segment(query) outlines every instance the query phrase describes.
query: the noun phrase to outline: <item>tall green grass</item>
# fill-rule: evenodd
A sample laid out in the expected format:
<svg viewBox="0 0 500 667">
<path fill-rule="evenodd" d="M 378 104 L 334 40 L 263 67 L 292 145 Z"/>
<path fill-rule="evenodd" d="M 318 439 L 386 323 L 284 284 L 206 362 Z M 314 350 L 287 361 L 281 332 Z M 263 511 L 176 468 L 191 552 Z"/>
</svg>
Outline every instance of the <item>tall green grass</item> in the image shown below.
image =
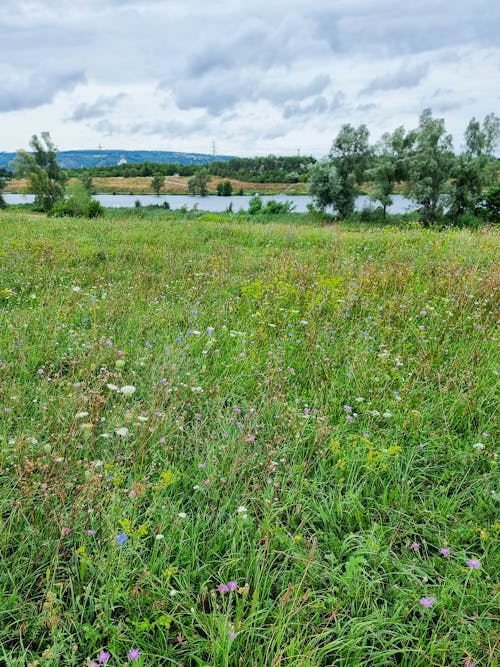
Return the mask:
<svg viewBox="0 0 500 667">
<path fill-rule="evenodd" d="M 99 221 L 52 219 L 33 214 L 0 212 L 0 661 L 8 666 L 115 665 L 356 667 L 498 665 L 498 472 L 494 441 L 498 434 L 498 232 L 441 231 L 267 223 L 207 216 L 192 221 L 170 214 L 150 218 L 118 213 Z"/>
</svg>

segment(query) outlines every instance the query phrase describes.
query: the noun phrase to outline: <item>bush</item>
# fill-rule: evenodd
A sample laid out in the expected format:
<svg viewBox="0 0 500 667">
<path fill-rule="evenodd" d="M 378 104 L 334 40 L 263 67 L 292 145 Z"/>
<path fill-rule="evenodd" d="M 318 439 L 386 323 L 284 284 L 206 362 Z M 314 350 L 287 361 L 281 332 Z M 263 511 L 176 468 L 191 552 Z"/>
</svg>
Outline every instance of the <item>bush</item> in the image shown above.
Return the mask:
<svg viewBox="0 0 500 667">
<path fill-rule="evenodd" d="M 48 214 L 52 217 L 75 217 L 96 218 L 104 215 L 105 209 L 98 201 L 92 199 L 89 193 L 82 183 L 80 182 L 72 184 L 68 189 L 68 196 L 64 199 L 60 199 L 55 202 Z"/>
<path fill-rule="evenodd" d="M 254 215 L 261 212 L 263 207 L 261 195 L 256 194 L 250 198 L 249 203 L 248 212 L 252 215 Z"/>
</svg>

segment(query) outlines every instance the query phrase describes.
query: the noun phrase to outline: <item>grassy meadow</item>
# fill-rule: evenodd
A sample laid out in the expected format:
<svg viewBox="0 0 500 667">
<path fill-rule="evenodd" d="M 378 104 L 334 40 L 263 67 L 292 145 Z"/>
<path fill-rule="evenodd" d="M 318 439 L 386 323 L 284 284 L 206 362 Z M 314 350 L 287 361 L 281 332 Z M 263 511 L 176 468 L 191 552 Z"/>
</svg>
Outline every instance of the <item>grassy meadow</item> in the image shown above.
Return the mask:
<svg viewBox="0 0 500 667">
<path fill-rule="evenodd" d="M 185 220 L 178 213 L 112 212 L 102 220 L 50 219 L 38 214 L 7 210 L 0 216 L 0 664 L 10 667 L 162 665 L 180 667 L 492 667 L 499 663 L 498 508 L 500 493 L 494 440 L 498 435 L 498 231 L 432 230 L 322 224 L 294 214 L 277 222 L 209 214 Z"/>
</svg>

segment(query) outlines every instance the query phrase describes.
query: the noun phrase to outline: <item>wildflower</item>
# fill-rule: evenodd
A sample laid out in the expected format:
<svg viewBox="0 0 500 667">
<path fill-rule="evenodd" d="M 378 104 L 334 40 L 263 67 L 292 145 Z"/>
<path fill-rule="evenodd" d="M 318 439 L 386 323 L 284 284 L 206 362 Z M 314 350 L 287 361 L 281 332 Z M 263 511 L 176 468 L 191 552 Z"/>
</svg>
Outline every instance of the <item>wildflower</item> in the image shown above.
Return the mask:
<svg viewBox="0 0 500 667">
<path fill-rule="evenodd" d="M 109 660 L 111 656 L 111 654 L 107 651 L 103 650 L 97 655 L 97 660 L 99 664 L 106 664 Z"/>
<path fill-rule="evenodd" d="M 67 527 L 63 527 L 62 530 L 62 534 L 65 536 L 67 536 L 71 534 L 72 532 L 71 528 Z"/>
<path fill-rule="evenodd" d="M 126 437 L 129 433 L 129 429 L 126 427 L 122 427 L 115 429 L 115 434 L 121 437 Z"/>
<path fill-rule="evenodd" d="M 431 596 L 427 596 L 420 599 L 419 602 L 423 607 L 427 608 L 431 608 L 436 601 L 436 598 Z"/>
<path fill-rule="evenodd" d="M 174 597 L 178 592 L 178 591 L 172 588 L 169 593 L 170 597 Z"/>
<path fill-rule="evenodd" d="M 81 287 L 77 286 L 73 286 L 72 289 L 73 292 L 77 293 L 81 291 Z"/>
<path fill-rule="evenodd" d="M 82 418 L 89 416 L 89 414 L 87 411 L 83 411 L 78 413 L 75 415 L 75 418 L 79 419 Z"/>
<path fill-rule="evenodd" d="M 203 417 L 202 416 L 201 413 L 195 413 L 194 417 L 199 420 Z"/>
<path fill-rule="evenodd" d="M 120 390 L 123 395 L 128 396 L 134 394 L 137 388 L 131 385 L 125 385 L 127 386 L 123 386 Z"/>
<path fill-rule="evenodd" d="M 228 589 L 232 591 L 237 590 L 238 588 L 238 583 L 235 581 L 229 581 L 227 585 Z"/>
<path fill-rule="evenodd" d="M 468 559 L 466 562 L 466 563 L 470 568 L 475 569 L 480 569 L 482 564 L 481 565 L 481 561 L 478 559 Z"/>
<path fill-rule="evenodd" d="M 231 640 L 234 640 L 236 638 L 237 634 L 234 630 L 229 630 L 228 635 Z"/>
<path fill-rule="evenodd" d="M 178 512 L 178 517 L 182 519 L 186 518 L 187 516 L 188 515 L 184 512 L 180 512 L 179 514 Z"/>
<path fill-rule="evenodd" d="M 352 410 L 352 406 L 348 405 L 344 405 L 344 410 L 348 413 L 350 413 Z"/>
<path fill-rule="evenodd" d="M 92 529 L 89 529 L 85 531 L 87 535 L 91 536 L 96 534 L 96 531 Z"/>
<path fill-rule="evenodd" d="M 117 535 L 116 540 L 117 545 L 120 546 L 124 544 L 124 543 L 128 538 L 127 534 L 125 533 L 121 533 Z"/>
<path fill-rule="evenodd" d="M 37 370 L 37 373 L 39 376 L 43 376 L 44 374 L 44 370 L 40 368 L 40 369 Z"/>
<path fill-rule="evenodd" d="M 440 554 L 445 557 L 449 556 L 451 552 L 451 549 L 447 547 L 445 547 L 440 549 Z"/>
<path fill-rule="evenodd" d="M 415 551 L 419 551 L 420 547 L 420 544 L 415 542 L 414 542 L 410 545 L 410 549 L 414 550 Z"/>
<path fill-rule="evenodd" d="M 475 667 L 474 663 L 470 660 L 465 663 L 465 667 Z"/>
<path fill-rule="evenodd" d="M 141 653 L 140 649 L 136 648 L 131 648 L 128 653 L 128 660 L 130 661 L 135 660 L 139 658 Z"/>
<path fill-rule="evenodd" d="M 120 388 L 116 385 L 110 383 L 106 385 L 108 389 L 110 389 L 112 391 L 118 391 L 119 389 Z"/>
<path fill-rule="evenodd" d="M 218 584 L 216 588 L 218 592 L 222 593 L 229 592 L 230 589 L 229 588 L 228 584 Z"/>
<path fill-rule="evenodd" d="M 479 451 L 486 449 L 484 444 L 479 442 L 480 443 L 475 443 L 473 446 L 473 448 Z"/>
<path fill-rule="evenodd" d="M 238 514 L 242 514 L 247 513 L 247 509 L 243 506 L 239 506 L 236 511 Z"/>
<path fill-rule="evenodd" d="M 164 535 L 162 534 L 156 534 L 155 538 L 158 542 L 159 541 L 164 539 Z"/>
</svg>

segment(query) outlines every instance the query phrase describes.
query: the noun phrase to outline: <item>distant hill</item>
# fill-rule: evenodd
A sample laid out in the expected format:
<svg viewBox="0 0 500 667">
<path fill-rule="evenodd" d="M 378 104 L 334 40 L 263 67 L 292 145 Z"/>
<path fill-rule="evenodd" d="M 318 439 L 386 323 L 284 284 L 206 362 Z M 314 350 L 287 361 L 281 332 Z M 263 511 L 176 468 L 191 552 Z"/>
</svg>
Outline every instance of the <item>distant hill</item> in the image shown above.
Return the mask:
<svg viewBox="0 0 500 667">
<path fill-rule="evenodd" d="M 60 151 L 57 155 L 58 161 L 61 166 L 68 169 L 87 168 L 99 166 L 109 166 L 126 163 L 135 164 L 144 162 L 163 163 L 171 163 L 187 165 L 203 164 L 215 161 L 229 161 L 232 156 L 178 152 L 164 151 L 136 151 L 114 150 L 74 150 L 72 151 Z M 15 153 L 0 152 L 0 168 L 9 168 L 9 163 L 15 158 Z"/>
</svg>

